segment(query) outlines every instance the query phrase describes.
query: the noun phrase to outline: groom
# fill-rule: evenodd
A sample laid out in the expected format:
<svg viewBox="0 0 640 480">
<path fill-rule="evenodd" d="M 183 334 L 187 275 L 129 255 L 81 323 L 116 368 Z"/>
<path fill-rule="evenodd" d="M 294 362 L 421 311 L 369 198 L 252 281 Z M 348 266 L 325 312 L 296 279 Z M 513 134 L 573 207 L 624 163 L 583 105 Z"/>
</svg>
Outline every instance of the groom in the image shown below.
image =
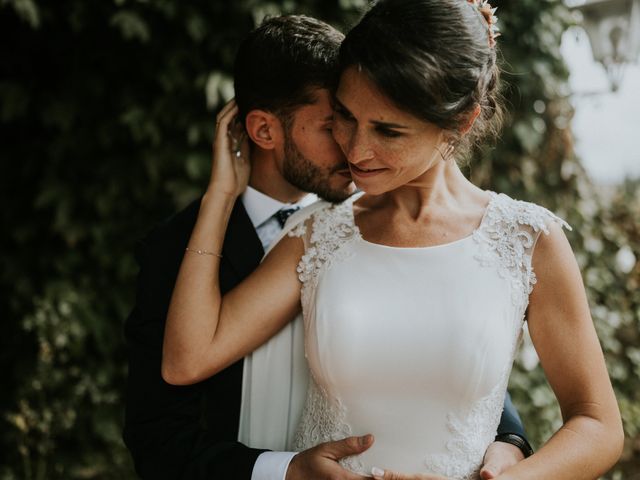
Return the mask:
<svg viewBox="0 0 640 480">
<path fill-rule="evenodd" d="M 129 368 L 124 439 L 133 457 L 137 473 L 144 479 L 262 480 L 343 479 L 362 478 L 342 469 L 336 461 L 343 457 L 360 453 L 370 446 L 364 439 L 352 438 L 326 443 L 301 453 L 271 452 L 250 448 L 237 441 L 243 367 L 242 360 L 204 382 L 186 387 L 171 386 L 162 380 L 160 373 L 164 324 L 172 291 L 184 251 L 197 217 L 200 201 L 199 199 L 150 233 L 137 249 L 137 258 L 140 265 L 136 305 L 126 322 Z M 338 49 L 343 36 L 330 26 L 312 18 L 300 16 L 287 16 L 269 19 L 250 34 L 240 47 L 235 66 L 235 91 L 241 117 L 250 139 L 252 172 L 248 188 L 236 203 L 229 222 L 222 254 L 220 282 L 223 295 L 257 267 L 265 250 L 281 230 L 288 215 L 313 201 L 305 192 L 312 192 L 337 203 L 354 192 L 345 159 L 331 136 L 332 113 L 330 91 L 334 84 Z M 522 427 L 512 406 L 507 402 L 499 432 L 504 435 L 487 450 L 483 478 L 491 478 L 525 456 L 518 447 L 527 447 Z"/>
</svg>

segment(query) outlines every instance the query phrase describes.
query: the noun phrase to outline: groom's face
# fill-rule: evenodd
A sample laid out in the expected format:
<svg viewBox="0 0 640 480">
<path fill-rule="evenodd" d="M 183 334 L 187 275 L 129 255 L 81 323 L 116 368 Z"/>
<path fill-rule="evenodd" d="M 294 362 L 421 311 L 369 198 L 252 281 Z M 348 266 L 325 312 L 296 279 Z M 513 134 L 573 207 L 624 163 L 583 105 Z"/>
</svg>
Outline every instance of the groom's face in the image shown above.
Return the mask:
<svg viewBox="0 0 640 480">
<path fill-rule="evenodd" d="M 355 191 L 346 159 L 332 135 L 333 113 L 331 95 L 328 90 L 319 88 L 314 92 L 316 99 L 314 103 L 302 106 L 294 112 L 289 126 L 285 130 L 283 170 L 283 175 L 287 181 L 301 190 L 316 193 L 322 198 L 332 202 L 339 202 L 345 199 Z"/>
</svg>

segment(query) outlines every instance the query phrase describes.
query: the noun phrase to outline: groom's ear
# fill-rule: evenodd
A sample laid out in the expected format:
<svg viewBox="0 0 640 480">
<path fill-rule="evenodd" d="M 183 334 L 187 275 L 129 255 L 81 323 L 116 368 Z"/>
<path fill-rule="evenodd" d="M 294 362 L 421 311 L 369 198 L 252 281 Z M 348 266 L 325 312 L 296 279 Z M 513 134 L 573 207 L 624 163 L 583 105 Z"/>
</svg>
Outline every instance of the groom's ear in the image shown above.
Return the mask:
<svg viewBox="0 0 640 480">
<path fill-rule="evenodd" d="M 252 142 L 262 149 L 269 150 L 275 149 L 283 144 L 284 138 L 283 126 L 278 117 L 271 113 L 263 110 L 252 110 L 247 114 L 245 124 L 247 133 Z"/>
</svg>

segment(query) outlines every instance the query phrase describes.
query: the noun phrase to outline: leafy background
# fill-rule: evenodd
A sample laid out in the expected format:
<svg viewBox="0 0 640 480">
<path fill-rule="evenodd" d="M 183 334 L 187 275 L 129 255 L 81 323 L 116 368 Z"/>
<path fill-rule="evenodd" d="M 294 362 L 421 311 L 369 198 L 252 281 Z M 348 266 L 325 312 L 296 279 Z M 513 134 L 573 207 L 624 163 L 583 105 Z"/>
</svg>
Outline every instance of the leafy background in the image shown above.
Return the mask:
<svg viewBox="0 0 640 480">
<path fill-rule="evenodd" d="M 355 20 L 365 0 L 283 0 L 279 1 L 75 0 L 0 0 L 0 193 L 3 205 L 0 262 L 1 319 L 0 356 L 3 374 L 0 380 L 0 479 L 134 479 L 131 463 L 121 439 L 125 366 L 122 323 L 132 305 L 136 267 L 132 255 L 133 245 L 150 227 L 197 196 L 206 182 L 215 110 L 233 95 L 230 71 L 239 39 L 266 15 L 291 12 L 312 14 L 346 30 Z M 499 1 L 505 73 L 505 95 L 511 115 L 498 144 L 477 153 L 467 170 L 479 185 L 547 206 L 568 220 L 575 229 L 569 235 L 583 272 L 595 321 L 624 418 L 627 445 L 622 460 L 608 478 L 631 479 L 640 469 L 640 263 L 640 182 L 630 180 L 618 187 L 604 190 L 593 185 L 573 152 L 567 70 L 559 54 L 560 36 L 574 20 L 559 0 L 520 0 L 516 2 Z M 560 423 L 559 411 L 529 342 L 524 344 L 510 388 L 535 445 L 540 445 Z"/>
</svg>

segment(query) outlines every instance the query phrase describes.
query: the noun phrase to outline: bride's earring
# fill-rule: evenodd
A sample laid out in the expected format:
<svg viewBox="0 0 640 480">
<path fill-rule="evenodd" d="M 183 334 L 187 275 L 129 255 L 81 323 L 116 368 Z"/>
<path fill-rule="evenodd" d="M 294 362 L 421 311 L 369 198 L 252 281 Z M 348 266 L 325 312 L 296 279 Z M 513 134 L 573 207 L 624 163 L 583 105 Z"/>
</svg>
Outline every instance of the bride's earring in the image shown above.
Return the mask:
<svg viewBox="0 0 640 480">
<path fill-rule="evenodd" d="M 455 150 L 457 142 L 453 139 L 449 139 L 444 149 L 445 150 L 438 149 L 443 161 L 446 162 L 452 158 L 453 158 L 453 154 Z"/>
</svg>

